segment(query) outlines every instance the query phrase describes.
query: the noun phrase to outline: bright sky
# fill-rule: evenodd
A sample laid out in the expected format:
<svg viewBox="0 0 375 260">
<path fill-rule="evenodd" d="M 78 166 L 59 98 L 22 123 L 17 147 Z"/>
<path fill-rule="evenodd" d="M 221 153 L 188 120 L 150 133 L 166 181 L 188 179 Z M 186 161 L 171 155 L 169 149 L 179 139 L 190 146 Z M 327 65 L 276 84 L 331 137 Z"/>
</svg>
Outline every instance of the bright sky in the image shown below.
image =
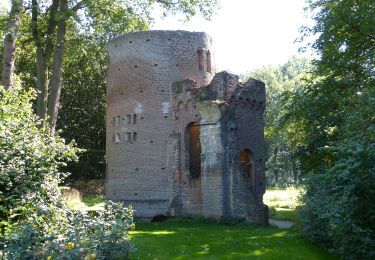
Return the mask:
<svg viewBox="0 0 375 260">
<path fill-rule="evenodd" d="M 200 17 L 193 17 L 189 23 L 185 24 L 181 22 L 175 17 L 169 17 L 164 19 L 158 18 L 151 29 L 203 31 L 212 36 L 215 44 L 216 63 L 219 70 L 228 70 L 238 74 L 266 65 L 276 65 L 285 63 L 292 55 L 298 55 L 298 43 L 294 44 L 294 40 L 299 36 L 298 30 L 300 26 L 304 25 L 311 24 L 311 20 L 304 17 L 303 9 L 305 5 L 304 0 L 221 0 L 221 7 L 211 21 L 207 21 Z M 303 55 L 311 58 L 309 53 Z"/>
<path fill-rule="evenodd" d="M 176 17 L 159 18 L 160 16 L 159 12 L 154 12 L 155 23 L 151 28 L 157 30 L 178 30 L 203 31 L 212 36 L 215 46 L 216 64 L 219 71 L 226 70 L 239 74 L 243 73 L 252 69 L 261 67 L 265 65 L 277 65 L 285 63 L 292 55 L 298 55 L 298 44 L 294 44 L 294 40 L 299 36 L 298 30 L 300 26 L 313 23 L 310 19 L 304 17 L 303 9 L 305 5 L 305 0 L 221 0 L 221 6 L 216 15 L 212 17 L 211 21 L 207 21 L 198 15 L 192 18 L 191 21 L 185 24 Z M 4 4 L 9 6 L 9 0 L 0 0 Z M 310 52 L 303 55 L 311 58 Z"/>
</svg>

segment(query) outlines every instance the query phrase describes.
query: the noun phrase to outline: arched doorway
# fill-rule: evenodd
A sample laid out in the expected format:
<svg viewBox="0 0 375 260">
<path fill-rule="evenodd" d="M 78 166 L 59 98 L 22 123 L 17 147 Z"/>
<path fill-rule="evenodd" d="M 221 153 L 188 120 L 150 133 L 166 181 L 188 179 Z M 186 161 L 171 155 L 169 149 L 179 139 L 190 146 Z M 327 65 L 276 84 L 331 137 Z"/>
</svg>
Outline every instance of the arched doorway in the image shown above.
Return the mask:
<svg viewBox="0 0 375 260">
<path fill-rule="evenodd" d="M 185 133 L 185 138 L 186 160 L 186 168 L 189 169 L 191 177 L 196 179 L 200 177 L 201 171 L 201 155 L 200 132 L 200 127 L 198 124 L 194 123 L 190 123 L 187 127 Z"/>
</svg>

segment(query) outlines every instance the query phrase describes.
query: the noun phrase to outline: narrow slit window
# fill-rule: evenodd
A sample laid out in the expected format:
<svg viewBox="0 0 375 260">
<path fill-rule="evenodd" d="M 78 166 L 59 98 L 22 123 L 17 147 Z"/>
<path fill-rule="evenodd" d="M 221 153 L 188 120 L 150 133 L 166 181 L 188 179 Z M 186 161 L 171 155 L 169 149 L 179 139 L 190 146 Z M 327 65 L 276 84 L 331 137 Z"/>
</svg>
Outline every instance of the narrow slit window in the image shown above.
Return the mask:
<svg viewBox="0 0 375 260">
<path fill-rule="evenodd" d="M 114 125 L 117 126 L 121 125 L 120 124 L 120 116 L 117 116 L 113 119 L 116 119 L 114 121 Z"/>
<path fill-rule="evenodd" d="M 126 115 L 125 120 L 125 126 L 127 126 L 131 125 L 131 115 Z"/>
<path fill-rule="evenodd" d="M 133 124 L 136 124 L 137 122 L 137 116 L 135 113 L 133 116 Z"/>
<path fill-rule="evenodd" d="M 203 66 L 203 51 L 201 48 L 197 50 L 198 58 L 198 66 L 199 70 L 203 70 L 204 69 Z"/>
<path fill-rule="evenodd" d="M 125 133 L 125 142 L 131 142 L 131 133 Z"/>
<path fill-rule="evenodd" d="M 211 73 L 211 55 L 210 51 L 208 51 L 206 52 L 207 66 L 207 72 Z"/>
<path fill-rule="evenodd" d="M 137 132 L 133 132 L 133 141 L 137 141 Z"/>
<path fill-rule="evenodd" d="M 115 143 L 119 143 L 120 141 L 120 133 L 116 133 L 115 136 Z"/>
<path fill-rule="evenodd" d="M 115 115 L 112 120 L 112 125 L 115 126 Z"/>
</svg>

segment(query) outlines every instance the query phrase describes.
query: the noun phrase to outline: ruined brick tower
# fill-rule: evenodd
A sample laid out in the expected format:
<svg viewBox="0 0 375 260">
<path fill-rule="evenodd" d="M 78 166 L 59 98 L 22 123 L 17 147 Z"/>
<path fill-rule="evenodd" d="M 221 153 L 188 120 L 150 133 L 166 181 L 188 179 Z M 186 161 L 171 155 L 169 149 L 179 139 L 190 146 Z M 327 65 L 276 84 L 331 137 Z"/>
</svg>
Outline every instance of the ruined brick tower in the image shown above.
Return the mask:
<svg viewBox="0 0 375 260">
<path fill-rule="evenodd" d="M 107 93 L 107 133 L 106 137 L 107 173 L 106 194 L 109 199 L 123 200 L 136 210 L 136 216 L 149 218 L 158 215 L 197 215 L 216 218 L 243 218 L 256 223 L 268 223 L 268 208 L 261 202 L 265 191 L 264 168 L 264 126 L 263 113 L 265 105 L 265 88 L 262 82 L 254 80 L 239 84 L 237 76 L 224 72 L 215 75 L 215 66 L 211 39 L 206 33 L 179 31 L 147 31 L 127 34 L 110 41 L 108 45 L 109 61 Z"/>
</svg>

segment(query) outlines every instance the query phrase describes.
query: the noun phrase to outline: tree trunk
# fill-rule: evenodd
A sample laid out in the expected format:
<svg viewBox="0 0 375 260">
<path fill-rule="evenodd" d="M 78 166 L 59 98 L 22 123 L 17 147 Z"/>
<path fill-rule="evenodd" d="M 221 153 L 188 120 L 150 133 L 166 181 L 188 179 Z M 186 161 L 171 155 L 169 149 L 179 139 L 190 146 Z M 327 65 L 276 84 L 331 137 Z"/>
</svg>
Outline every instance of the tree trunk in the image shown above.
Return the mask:
<svg viewBox="0 0 375 260">
<path fill-rule="evenodd" d="M 296 163 L 295 158 L 294 159 L 292 155 L 291 157 L 292 167 L 293 172 L 294 184 L 297 185 L 298 185 L 299 181 L 298 183 L 298 172 Z"/>
<path fill-rule="evenodd" d="M 46 115 L 47 104 L 48 84 L 48 68 L 46 58 L 40 46 L 39 47 L 38 45 L 36 55 L 37 53 L 37 88 L 38 92 L 37 99 L 37 115 L 42 119 L 44 119 Z"/>
<path fill-rule="evenodd" d="M 43 48 L 42 39 L 41 41 L 38 23 L 39 8 L 37 0 L 32 0 L 32 34 L 36 49 L 37 63 L 37 88 L 38 92 L 37 99 L 37 115 L 42 119 L 46 119 L 47 112 L 48 90 L 49 81 L 48 78 L 48 73 L 49 69 L 48 64 L 50 60 L 53 49 L 53 41 L 52 41 L 56 25 L 55 17 L 58 7 L 59 0 L 53 0 L 49 10 L 48 28 L 46 34 L 46 41 L 45 48 Z"/>
<path fill-rule="evenodd" d="M 15 50 L 17 34 L 20 23 L 23 0 L 13 0 L 11 10 L 9 17 L 8 25 L 5 27 L 4 48 L 2 67 L 1 81 L 4 86 L 6 90 L 14 86 L 13 78 L 15 58 L 15 54 L 16 48 Z"/>
<path fill-rule="evenodd" d="M 67 7 L 67 0 L 60 0 L 59 3 L 60 9 L 59 13 L 60 13 L 57 27 L 56 44 L 53 57 L 52 75 L 49 88 L 50 90 L 48 100 L 48 113 L 51 133 L 52 135 L 55 131 L 58 115 L 60 103 L 61 88 L 62 70 L 64 50 L 66 31 Z"/>
</svg>

